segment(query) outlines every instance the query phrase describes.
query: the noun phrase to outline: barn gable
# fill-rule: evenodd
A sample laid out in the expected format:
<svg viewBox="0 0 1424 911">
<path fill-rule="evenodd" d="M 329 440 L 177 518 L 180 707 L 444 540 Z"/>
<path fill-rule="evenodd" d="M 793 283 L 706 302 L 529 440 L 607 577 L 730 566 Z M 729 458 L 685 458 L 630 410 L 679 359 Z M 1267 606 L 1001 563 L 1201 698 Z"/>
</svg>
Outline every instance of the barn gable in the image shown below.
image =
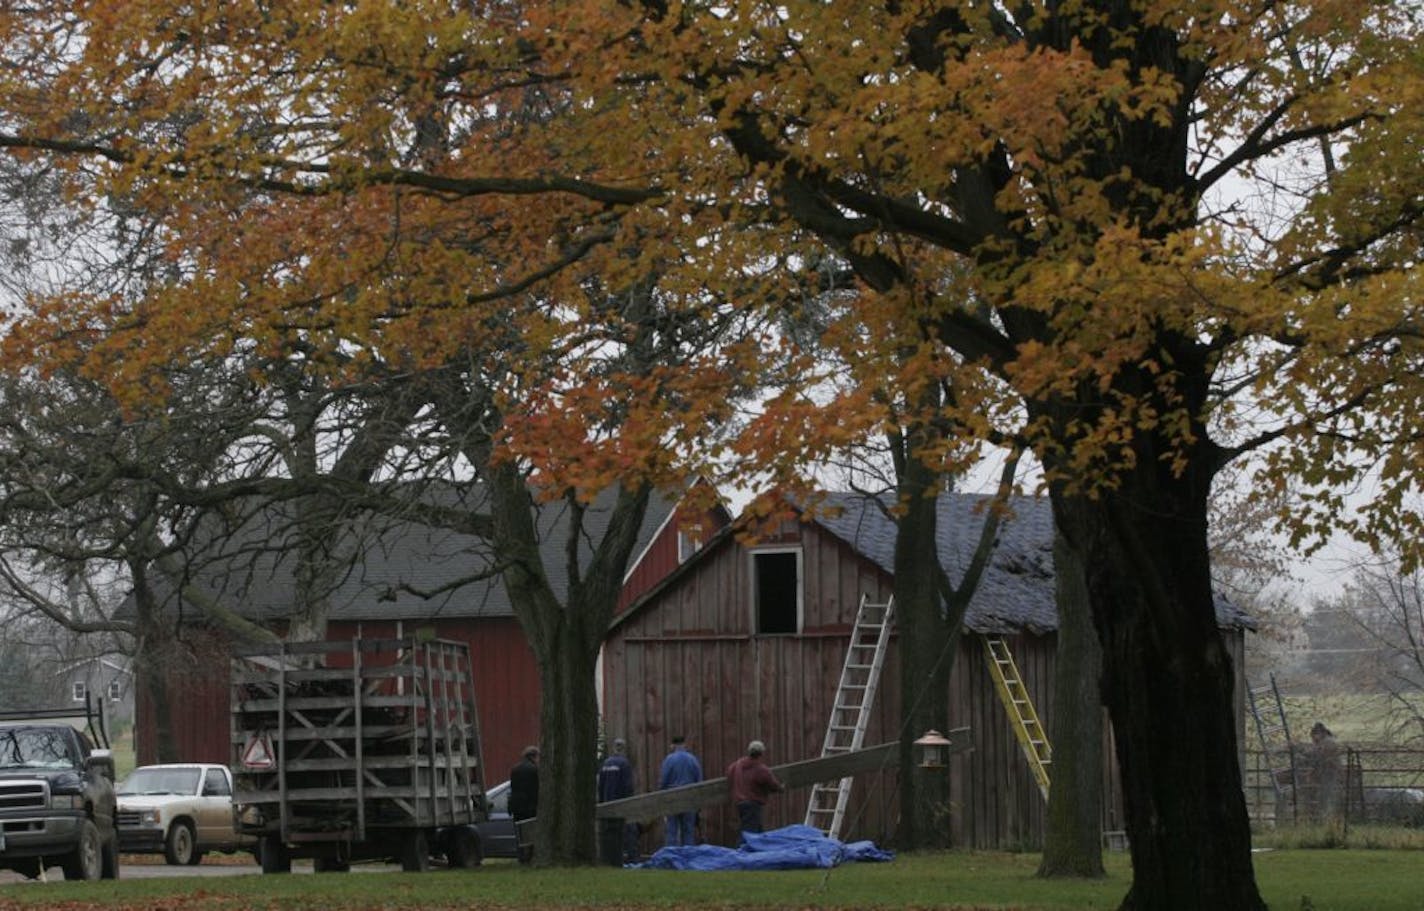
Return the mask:
<svg viewBox="0 0 1424 911">
<path fill-rule="evenodd" d="M 678 568 L 616 620 L 605 646 L 604 708 L 607 733 L 627 739 L 639 791 L 655 788 L 658 768 L 672 735 L 683 735 L 710 778 L 740 755 L 749 739 L 765 735 L 773 762 L 789 761 L 819 754 L 833 694 L 824 679 L 839 670 L 861 592 L 889 595 L 889 576 L 823 527 L 791 520 L 753 545 L 744 544 L 730 529 L 717 536 L 693 559 Z M 789 586 L 797 629 L 789 633 L 757 631 L 756 575 L 759 569 L 794 571 L 794 586 Z M 891 740 L 899 703 L 883 695 L 866 742 Z M 735 836 L 727 814 L 709 808 L 702 814 L 707 839 L 731 844 Z M 881 775 L 874 785 L 887 802 L 893 779 Z M 799 820 L 774 807 L 770 818 L 775 824 Z M 894 658 L 886 670 L 887 680 L 898 672 Z M 776 557 L 788 554 L 795 558 L 778 566 Z"/>
<path fill-rule="evenodd" d="M 827 494 L 814 513 L 786 521 L 751 543 L 728 528 L 613 621 L 605 647 L 605 721 L 609 734 L 627 739 L 640 767 L 640 788 L 651 788 L 669 737 L 682 733 L 712 776 L 738 756 L 752 737 L 768 742 L 774 763 L 819 755 L 856 608 L 862 596 L 883 602 L 893 591 L 893 552 L 896 528 L 880 503 L 855 494 Z M 962 637 L 950 685 L 951 725 L 971 727 L 976 749 L 953 759 L 951 834 L 956 844 L 984 848 L 1019 848 L 1040 845 L 1044 824 L 1043 800 L 1018 747 L 985 665 L 978 635 Z M 998 532 L 998 546 L 967 612 L 966 632 L 1006 635 L 1045 725 L 1052 725 L 1051 685 L 1056 641 L 1051 512 L 1045 499 L 1014 498 Z M 939 546 L 942 561 L 956 581 L 969 559 L 985 519 L 986 498 L 948 493 L 939 499 Z M 848 835 L 890 841 L 897 819 L 896 775 L 884 772 L 857 776 Z M 900 694 L 898 649 L 892 641 L 866 744 L 899 739 Z M 777 797 L 769 809 L 771 825 L 802 821 L 808 792 Z M 1218 601 L 1218 613 L 1234 656 L 1241 656 L 1241 631 L 1250 620 L 1227 601 Z M 703 816 L 709 839 L 732 843 L 736 835 L 730 808 L 707 808 Z M 1110 768 L 1104 828 L 1120 828 L 1114 771 Z M 793 623 L 768 621 L 765 601 L 790 600 Z M 762 573 L 782 573 L 781 582 L 763 585 Z"/>
</svg>

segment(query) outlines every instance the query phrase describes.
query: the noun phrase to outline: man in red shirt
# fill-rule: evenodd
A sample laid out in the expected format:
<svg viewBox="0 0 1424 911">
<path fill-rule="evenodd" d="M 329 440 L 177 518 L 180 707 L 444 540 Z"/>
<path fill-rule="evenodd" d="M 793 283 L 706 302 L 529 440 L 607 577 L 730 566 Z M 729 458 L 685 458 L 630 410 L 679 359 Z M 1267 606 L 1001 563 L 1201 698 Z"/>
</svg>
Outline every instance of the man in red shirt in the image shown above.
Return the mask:
<svg viewBox="0 0 1424 911">
<path fill-rule="evenodd" d="M 738 812 L 741 833 L 763 831 L 762 815 L 764 806 L 771 793 L 784 791 L 784 786 L 765 763 L 762 758 L 765 752 L 765 744 L 758 740 L 753 740 L 748 747 L 746 755 L 733 762 L 726 771 L 732 800 Z"/>
</svg>

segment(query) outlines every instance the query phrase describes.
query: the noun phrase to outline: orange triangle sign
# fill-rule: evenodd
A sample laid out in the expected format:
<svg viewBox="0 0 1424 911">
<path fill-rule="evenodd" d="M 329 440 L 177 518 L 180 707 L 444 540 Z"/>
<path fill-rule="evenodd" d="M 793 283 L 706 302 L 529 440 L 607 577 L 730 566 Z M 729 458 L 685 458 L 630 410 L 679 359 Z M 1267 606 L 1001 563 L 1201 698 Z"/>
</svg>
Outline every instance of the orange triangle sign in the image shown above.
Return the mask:
<svg viewBox="0 0 1424 911">
<path fill-rule="evenodd" d="M 275 767 L 275 757 L 270 739 L 267 734 L 249 736 L 243 752 L 241 761 L 243 766 L 248 769 L 257 771 L 270 770 Z"/>
</svg>

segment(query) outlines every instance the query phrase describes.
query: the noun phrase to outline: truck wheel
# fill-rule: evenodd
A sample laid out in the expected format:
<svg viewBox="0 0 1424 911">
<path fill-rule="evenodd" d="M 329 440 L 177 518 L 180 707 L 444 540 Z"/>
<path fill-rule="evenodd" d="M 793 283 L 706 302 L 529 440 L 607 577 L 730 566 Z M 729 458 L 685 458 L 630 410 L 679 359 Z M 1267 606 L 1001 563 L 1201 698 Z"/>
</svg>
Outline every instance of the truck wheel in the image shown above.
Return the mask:
<svg viewBox="0 0 1424 911">
<path fill-rule="evenodd" d="M 101 879 L 118 879 L 120 875 L 120 869 L 117 833 L 114 833 L 110 839 L 105 843 L 101 860 Z"/>
<path fill-rule="evenodd" d="M 408 872 L 424 872 L 428 870 L 430 865 L 428 836 L 424 830 L 416 830 L 411 832 L 403 844 L 400 860 L 403 871 Z"/>
<path fill-rule="evenodd" d="M 290 852 L 279 836 L 262 836 L 260 851 L 260 858 L 263 874 L 287 873 L 291 872 L 291 859 Z"/>
<path fill-rule="evenodd" d="M 478 836 L 474 830 L 468 827 L 460 827 L 450 832 L 447 858 L 450 866 L 454 868 L 468 869 L 479 866 L 482 861 L 482 852 Z"/>
<path fill-rule="evenodd" d="M 79 839 L 74 850 L 63 857 L 61 864 L 66 880 L 98 880 L 102 872 L 103 843 L 98 830 L 92 820 L 85 819 L 81 821 Z"/>
<path fill-rule="evenodd" d="M 185 820 L 178 820 L 171 825 L 165 840 L 164 855 L 168 865 L 191 865 L 197 863 L 200 858 L 196 849 L 195 833 L 192 824 Z"/>
<path fill-rule="evenodd" d="M 41 872 L 41 862 L 39 858 L 13 860 L 11 869 L 19 875 L 27 879 L 38 879 Z"/>
</svg>

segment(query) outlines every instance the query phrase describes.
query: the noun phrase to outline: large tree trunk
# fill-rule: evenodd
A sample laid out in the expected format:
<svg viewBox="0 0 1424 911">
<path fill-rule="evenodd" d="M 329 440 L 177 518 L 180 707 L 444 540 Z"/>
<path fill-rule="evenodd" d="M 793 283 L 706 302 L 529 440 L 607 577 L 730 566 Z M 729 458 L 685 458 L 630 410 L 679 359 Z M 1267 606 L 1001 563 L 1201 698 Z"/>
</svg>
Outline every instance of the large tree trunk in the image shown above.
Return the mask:
<svg viewBox="0 0 1424 911">
<path fill-rule="evenodd" d="M 330 596 L 342 574 L 350 571 L 352 556 L 341 556 L 340 549 L 346 529 L 339 516 L 339 508 L 322 493 L 296 499 L 296 538 L 294 576 L 295 596 L 286 637 L 291 642 L 321 641 L 326 639 L 330 608 Z"/>
<path fill-rule="evenodd" d="M 921 768 L 913 754 L 912 742 L 929 729 L 948 730 L 948 691 L 959 618 L 948 624 L 938 584 L 940 570 L 936 542 L 936 494 L 940 477 L 912 457 L 899 470 L 898 491 L 904 512 L 899 518 L 894 554 L 894 593 L 901 671 L 900 823 L 896 839 L 898 848 L 910 850 L 948 847 L 950 843 L 948 770 Z"/>
<path fill-rule="evenodd" d="M 134 589 L 136 645 L 134 659 L 134 669 L 136 696 L 135 716 L 138 721 L 138 705 L 143 703 L 151 714 L 153 740 L 143 752 L 152 754 L 137 756 L 141 765 L 180 761 L 174 736 L 166 675 L 173 647 L 171 631 L 159 615 L 159 608 L 147 583 L 145 561 L 131 558 L 128 562 Z"/>
<path fill-rule="evenodd" d="M 538 649 L 542 691 L 540 785 L 534 862 L 538 865 L 559 864 L 594 864 L 597 859 L 593 821 L 596 802 L 595 783 L 599 766 L 597 736 L 598 710 L 594 682 L 596 650 L 590 653 L 573 624 L 563 622 Z"/>
<path fill-rule="evenodd" d="M 1053 489 L 1054 508 L 1062 530 L 1084 561 L 1085 583 L 1103 653 L 1103 695 L 1114 725 L 1135 879 L 1123 909 L 1259 911 L 1265 907 L 1254 881 L 1248 820 L 1240 772 L 1232 707 L 1233 667 L 1216 622 L 1208 565 L 1206 507 L 1213 457 L 1203 446 L 1185 456 L 1185 467 L 1176 473 L 1145 433 L 1139 460 L 1119 474 L 1119 485 L 1093 497 Z"/>
<path fill-rule="evenodd" d="M 516 466 L 504 461 L 491 469 L 491 513 L 495 551 L 505 568 L 501 578 L 538 664 L 542 689 L 540 719 L 540 786 L 534 857 L 537 865 L 584 865 L 596 862 L 595 827 L 598 716 L 595 666 L 648 502 L 649 489 L 620 490 L 600 540 L 590 541 L 582 507 L 571 501 L 566 504 L 567 541 L 562 570 L 569 588 L 562 602 L 551 587 L 533 514 L 533 498 Z M 584 544 L 592 548 L 592 554 L 581 559 Z"/>
<path fill-rule="evenodd" d="M 1058 628 L 1053 687 L 1053 719 L 1050 734 L 1052 749 L 1051 782 L 1044 850 L 1037 875 L 1048 877 L 1101 877 L 1105 875 L 1101 854 L 1103 735 L 1101 690 L 1101 651 L 1093 625 L 1082 560 L 1063 534 L 1055 534 L 1054 555 Z"/>
</svg>

